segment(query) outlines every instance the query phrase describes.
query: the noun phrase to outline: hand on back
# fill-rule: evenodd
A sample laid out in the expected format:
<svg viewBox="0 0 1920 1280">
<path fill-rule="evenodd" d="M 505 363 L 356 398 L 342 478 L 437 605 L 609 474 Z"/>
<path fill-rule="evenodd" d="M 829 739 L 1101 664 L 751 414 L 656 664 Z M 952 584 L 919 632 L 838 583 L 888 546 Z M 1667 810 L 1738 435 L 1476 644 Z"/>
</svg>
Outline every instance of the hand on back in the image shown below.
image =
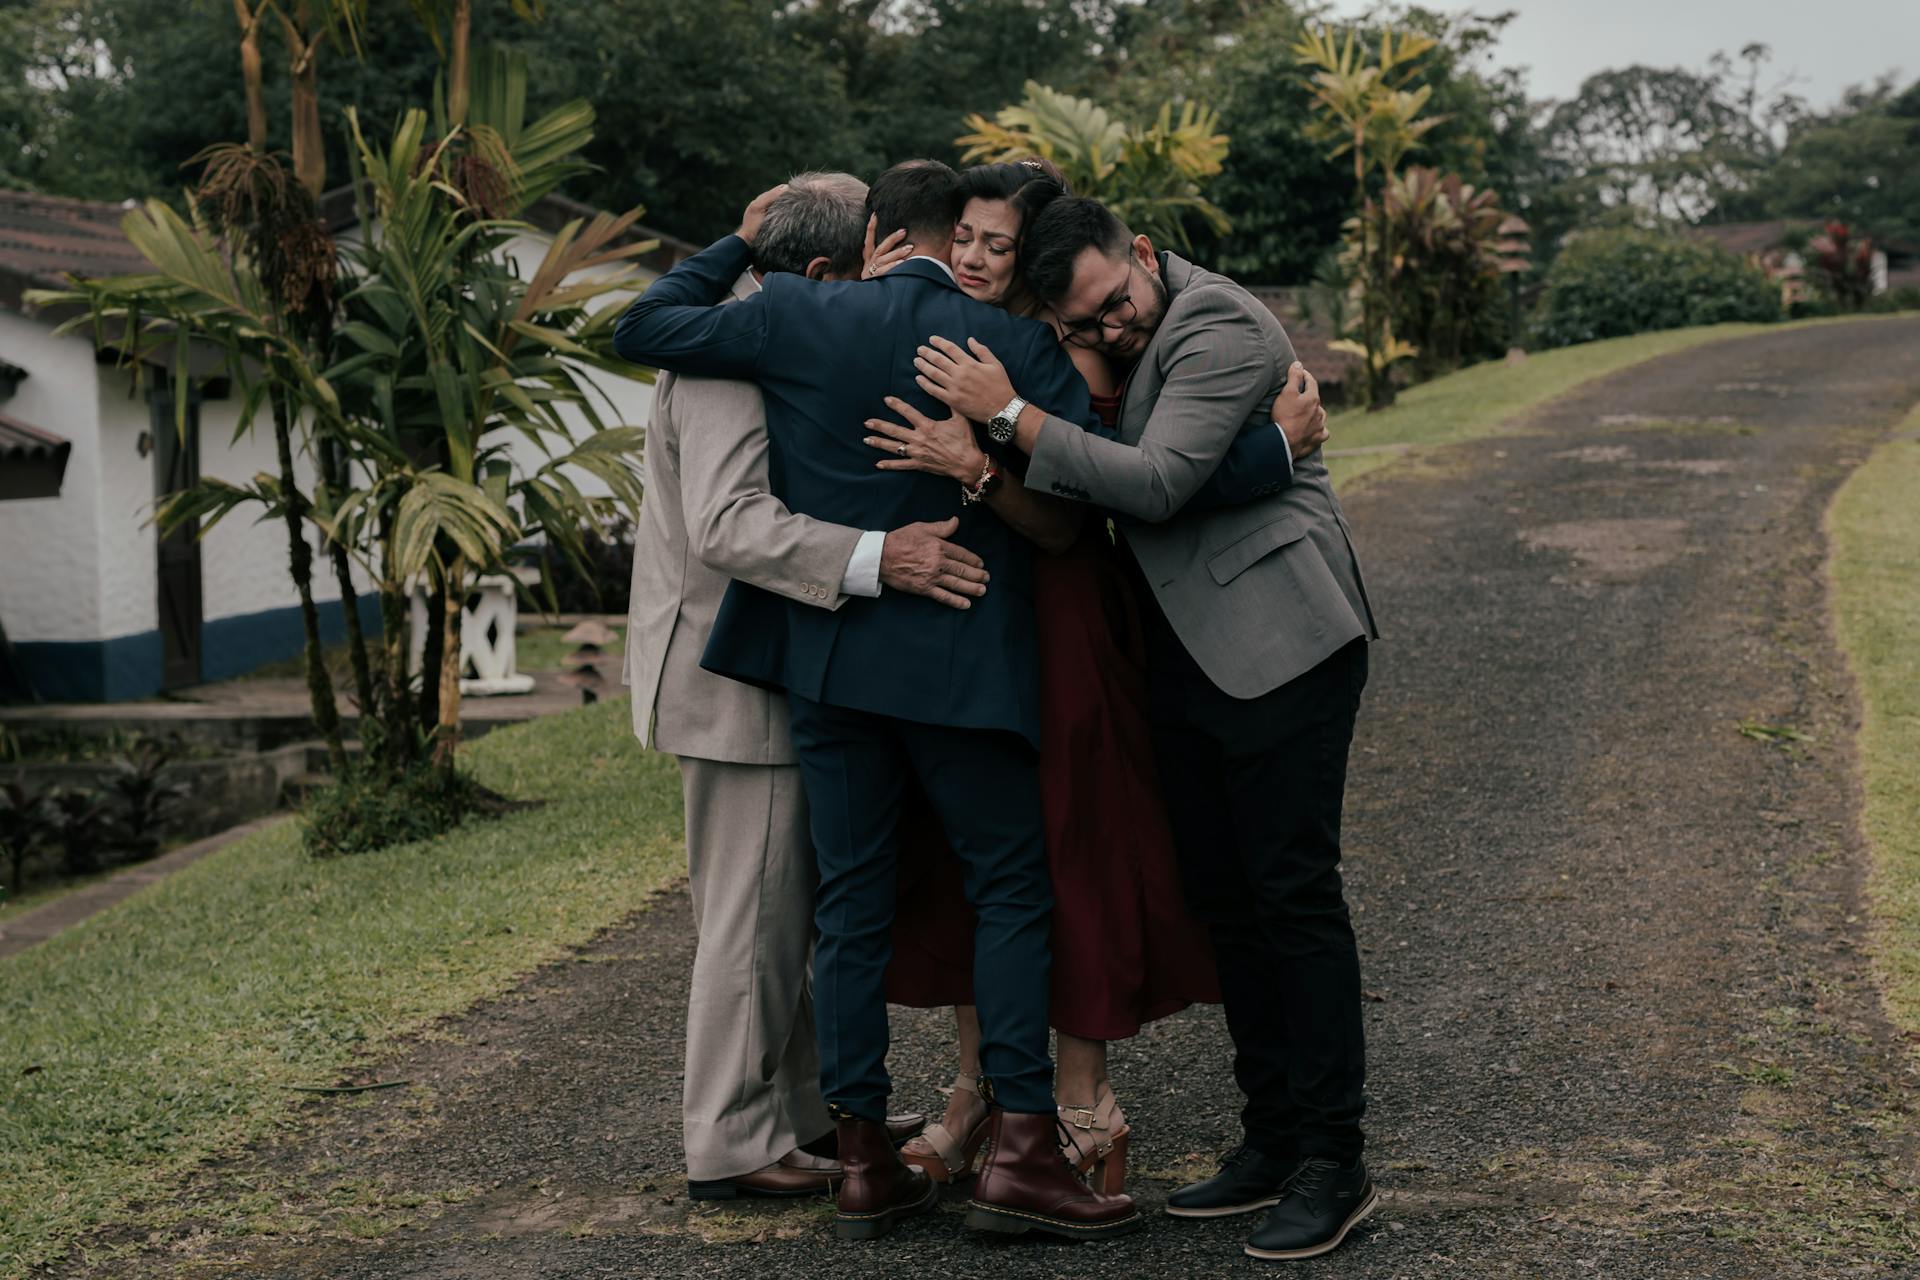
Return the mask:
<svg viewBox="0 0 1920 1280">
<path fill-rule="evenodd" d="M 1330 437 L 1325 425 L 1327 414 L 1321 403 L 1317 380 L 1296 360 L 1289 367 L 1286 384 L 1273 402 L 1273 418 L 1288 440 L 1294 460 L 1299 461 L 1320 447 Z"/>
<path fill-rule="evenodd" d="M 970 608 L 972 598 L 985 596 L 989 574 L 979 556 L 947 540 L 959 529 L 957 517 L 940 522 L 921 522 L 890 531 L 884 539 L 880 575 L 882 584 L 889 589 L 925 596 L 949 607 L 962 610 Z"/>
</svg>

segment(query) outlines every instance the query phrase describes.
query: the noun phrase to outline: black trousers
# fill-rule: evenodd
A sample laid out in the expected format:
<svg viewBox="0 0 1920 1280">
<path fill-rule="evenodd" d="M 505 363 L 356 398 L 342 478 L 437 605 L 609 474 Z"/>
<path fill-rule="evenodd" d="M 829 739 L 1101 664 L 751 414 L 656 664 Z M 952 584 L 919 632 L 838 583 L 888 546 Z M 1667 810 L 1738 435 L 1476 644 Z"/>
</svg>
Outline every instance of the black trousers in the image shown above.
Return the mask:
<svg viewBox="0 0 1920 1280">
<path fill-rule="evenodd" d="M 1243 1122 L 1247 1144 L 1281 1160 L 1317 1155 L 1348 1163 L 1362 1152 L 1364 1053 L 1359 962 L 1339 869 L 1341 816 L 1350 743 L 1367 671 L 1367 641 L 1356 639 L 1304 674 L 1259 698 L 1240 700 L 1221 692 L 1195 663 L 1148 594 L 1142 604 L 1148 630 L 1151 716 L 1156 753 L 1190 907 L 1209 930 L 1219 968 L 1225 1015 L 1235 1047 L 1235 1076 L 1246 1099 Z"/>
<path fill-rule="evenodd" d="M 929 725 L 815 702 L 790 694 L 793 738 L 807 795 L 819 873 L 813 987 L 825 1101 L 859 1117 L 883 1119 L 891 1084 L 885 1063 L 890 1036 L 884 986 L 896 906 L 902 803 L 908 781 L 919 780 L 964 868 L 964 892 L 975 913 L 974 984 L 981 1028 L 980 1064 L 999 1104 L 1009 1111 L 1052 1115 L 1055 1107 L 1049 1045 L 1051 882 L 1046 857 L 1036 751 L 1014 732 Z"/>
</svg>

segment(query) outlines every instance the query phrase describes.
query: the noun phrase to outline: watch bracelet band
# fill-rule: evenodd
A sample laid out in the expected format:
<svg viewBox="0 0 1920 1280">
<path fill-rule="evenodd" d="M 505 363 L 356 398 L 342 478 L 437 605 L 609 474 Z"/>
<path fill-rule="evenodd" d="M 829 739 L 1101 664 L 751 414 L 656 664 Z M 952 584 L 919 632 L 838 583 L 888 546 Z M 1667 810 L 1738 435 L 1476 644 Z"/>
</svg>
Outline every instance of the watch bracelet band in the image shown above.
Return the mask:
<svg viewBox="0 0 1920 1280">
<path fill-rule="evenodd" d="M 1029 402 L 1016 393 L 1006 406 L 989 420 L 987 427 L 989 436 L 997 442 L 1003 444 L 1010 441 L 1016 428 L 1019 416 Z"/>
</svg>

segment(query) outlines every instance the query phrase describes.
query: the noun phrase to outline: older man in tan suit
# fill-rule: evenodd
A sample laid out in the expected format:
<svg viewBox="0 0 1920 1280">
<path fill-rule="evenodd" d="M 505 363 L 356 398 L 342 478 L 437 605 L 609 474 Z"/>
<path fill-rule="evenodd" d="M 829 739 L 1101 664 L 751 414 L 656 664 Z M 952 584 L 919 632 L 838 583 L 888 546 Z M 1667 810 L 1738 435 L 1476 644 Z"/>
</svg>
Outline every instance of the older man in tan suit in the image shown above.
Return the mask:
<svg viewBox="0 0 1920 1280">
<path fill-rule="evenodd" d="M 945 540 L 955 523 L 915 525 L 885 533 L 836 525 L 794 514 L 769 493 L 769 445 L 760 390 L 751 383 L 664 376 L 657 386 L 645 457 L 646 496 L 636 533 L 627 652 L 635 732 L 643 745 L 678 755 L 682 766 L 690 885 L 698 940 L 690 991 L 684 1093 L 684 1139 L 692 1197 L 806 1196 L 829 1190 L 840 1169 L 820 1140 L 835 1128 L 821 1098 L 808 978 L 815 869 L 804 798 L 783 695 L 707 673 L 698 665 L 730 577 L 823 610 L 889 589 L 928 595 L 959 608 L 986 591 L 979 558 Z M 770 270 L 835 280 L 859 275 L 865 227 L 865 185 L 846 174 L 805 174 L 751 205 L 743 229 L 755 246 L 754 268 L 735 284 L 735 297 L 747 297 Z M 892 1124 L 900 1141 L 918 1126 L 905 1119 Z"/>
</svg>

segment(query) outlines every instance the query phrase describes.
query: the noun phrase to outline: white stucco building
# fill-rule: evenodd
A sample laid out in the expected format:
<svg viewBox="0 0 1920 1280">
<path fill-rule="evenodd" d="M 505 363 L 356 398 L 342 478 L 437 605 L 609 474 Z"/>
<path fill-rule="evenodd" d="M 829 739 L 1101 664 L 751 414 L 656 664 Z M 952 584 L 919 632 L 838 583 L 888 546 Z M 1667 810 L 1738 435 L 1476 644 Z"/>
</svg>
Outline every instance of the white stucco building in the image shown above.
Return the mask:
<svg viewBox="0 0 1920 1280">
<path fill-rule="evenodd" d="M 302 631 L 283 524 L 230 517 L 199 540 L 159 540 L 150 522 L 154 498 L 198 474 L 240 480 L 277 469 L 272 433 L 263 413 L 251 434 L 235 439 L 239 400 L 218 376 L 199 384 L 184 447 L 177 442 L 166 370 L 153 370 L 142 387 L 85 333 L 54 336 L 59 318 L 25 310 L 22 297 L 29 288 L 62 286 L 66 273 L 94 277 L 149 269 L 118 231 L 123 207 L 0 191 L 0 372 L 0 419 L 63 438 L 71 447 L 58 495 L 0 501 L 0 624 L 12 646 L 13 668 L 45 700 L 121 700 L 238 674 L 299 652 Z M 645 425 L 652 388 L 637 380 L 603 379 L 622 421 Z M 328 638 L 342 633 L 339 593 L 330 568 L 316 556 L 314 582 Z M 550 229 L 591 210 L 551 196 L 528 219 Z M 636 227 L 634 239 L 661 239 L 664 245 L 645 265 L 659 271 L 692 248 Z M 531 235 L 515 247 L 528 271 L 544 246 Z M 377 628 L 377 601 L 362 596 L 363 617 Z M 312 461 L 296 459 L 296 471 L 309 478 Z M 348 211 L 351 201 L 330 198 L 326 207 Z"/>
</svg>

